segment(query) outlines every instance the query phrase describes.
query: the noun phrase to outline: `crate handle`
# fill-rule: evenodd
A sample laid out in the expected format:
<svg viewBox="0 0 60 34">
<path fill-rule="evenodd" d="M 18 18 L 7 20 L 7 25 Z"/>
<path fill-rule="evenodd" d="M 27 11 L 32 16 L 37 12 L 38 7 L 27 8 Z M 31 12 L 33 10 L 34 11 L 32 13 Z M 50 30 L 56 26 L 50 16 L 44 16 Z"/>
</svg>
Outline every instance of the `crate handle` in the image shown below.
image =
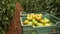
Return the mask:
<svg viewBox="0 0 60 34">
<path fill-rule="evenodd" d="M 58 22 L 54 25 L 57 26 L 59 23 L 60 25 L 60 22 Z"/>
</svg>

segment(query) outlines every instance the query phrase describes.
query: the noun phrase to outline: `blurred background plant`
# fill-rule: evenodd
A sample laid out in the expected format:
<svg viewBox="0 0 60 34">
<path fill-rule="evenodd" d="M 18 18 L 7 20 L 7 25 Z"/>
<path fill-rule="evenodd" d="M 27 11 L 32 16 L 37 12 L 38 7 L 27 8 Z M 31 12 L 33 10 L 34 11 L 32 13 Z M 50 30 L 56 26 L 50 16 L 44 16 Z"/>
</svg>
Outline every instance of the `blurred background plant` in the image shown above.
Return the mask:
<svg viewBox="0 0 60 34">
<path fill-rule="evenodd" d="M 22 6 L 24 9 L 24 11 L 29 12 L 46 12 L 50 14 L 54 15 L 60 18 L 60 0 L 19 0 L 19 1 L 22 5 Z M 13 13 L 15 10 L 15 4 L 16 0 L 0 0 L 0 34 L 5 34 L 5 32 L 9 25 L 13 17 Z"/>
<path fill-rule="evenodd" d="M 13 13 L 15 10 L 15 2 L 17 1 L 13 0 L 0 0 L 0 34 L 5 34 L 6 30 L 10 23 L 13 17 Z"/>
<path fill-rule="evenodd" d="M 46 12 L 50 14 L 54 15 L 60 18 L 60 0 L 19 0 L 23 7 L 26 12 Z"/>
</svg>

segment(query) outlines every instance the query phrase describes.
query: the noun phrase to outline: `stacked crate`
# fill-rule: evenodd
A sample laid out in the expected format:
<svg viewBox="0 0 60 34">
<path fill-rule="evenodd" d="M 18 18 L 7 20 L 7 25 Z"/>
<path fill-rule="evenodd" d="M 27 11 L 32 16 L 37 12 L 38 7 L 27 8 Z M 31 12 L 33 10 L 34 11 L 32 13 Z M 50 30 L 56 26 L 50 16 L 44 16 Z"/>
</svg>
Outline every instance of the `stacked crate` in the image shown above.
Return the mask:
<svg viewBox="0 0 60 34">
<path fill-rule="evenodd" d="M 53 24 L 54 22 L 55 25 L 54 26 L 50 26 L 40 27 L 36 28 L 38 27 L 35 28 L 28 25 L 23 25 L 23 23 L 22 23 L 25 19 L 23 18 L 25 18 L 27 14 L 30 14 L 28 13 L 23 14 L 25 13 L 21 13 L 21 18 L 20 16 L 21 20 L 20 18 L 22 27 L 23 34 L 59 34 L 60 31 L 58 31 L 60 26 L 60 24 L 59 19 L 58 19 L 54 16 L 46 13 L 42 13 L 44 14 L 43 17 L 44 18 L 45 17 L 51 20 Z M 38 13 L 37 12 L 37 14 L 38 14 Z"/>
</svg>

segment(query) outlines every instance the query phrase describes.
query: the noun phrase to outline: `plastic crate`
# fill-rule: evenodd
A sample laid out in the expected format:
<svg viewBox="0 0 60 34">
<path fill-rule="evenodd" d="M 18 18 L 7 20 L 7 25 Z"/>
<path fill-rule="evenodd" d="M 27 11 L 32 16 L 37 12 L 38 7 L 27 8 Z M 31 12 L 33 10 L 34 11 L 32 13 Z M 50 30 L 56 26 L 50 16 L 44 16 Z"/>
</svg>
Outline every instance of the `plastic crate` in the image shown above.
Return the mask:
<svg viewBox="0 0 60 34">
<path fill-rule="evenodd" d="M 53 26 L 49 26 L 43 27 L 34 28 L 28 25 L 23 25 L 22 23 L 24 20 L 26 16 L 26 14 L 23 14 L 21 18 L 20 16 L 21 20 L 20 18 L 22 27 L 23 34 L 59 34 L 58 28 L 60 27 L 60 23 L 58 19 L 55 18 L 55 17 L 48 14 L 44 14 L 43 17 L 44 18 L 45 17 L 51 20 L 52 24 L 53 23 L 55 24 Z M 54 28 L 55 30 L 56 31 L 53 30 Z"/>
</svg>

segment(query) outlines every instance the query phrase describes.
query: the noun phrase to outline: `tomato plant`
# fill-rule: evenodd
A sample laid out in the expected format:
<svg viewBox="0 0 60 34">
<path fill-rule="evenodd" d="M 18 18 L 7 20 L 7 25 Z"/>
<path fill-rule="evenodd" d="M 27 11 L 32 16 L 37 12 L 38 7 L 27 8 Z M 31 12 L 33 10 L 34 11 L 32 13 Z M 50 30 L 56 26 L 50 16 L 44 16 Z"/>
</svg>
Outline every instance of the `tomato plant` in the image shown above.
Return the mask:
<svg viewBox="0 0 60 34">
<path fill-rule="evenodd" d="M 8 27 L 13 17 L 13 13 L 15 10 L 15 2 L 17 1 L 13 0 L 0 0 L 0 34 L 5 34 L 6 30 Z"/>
</svg>

